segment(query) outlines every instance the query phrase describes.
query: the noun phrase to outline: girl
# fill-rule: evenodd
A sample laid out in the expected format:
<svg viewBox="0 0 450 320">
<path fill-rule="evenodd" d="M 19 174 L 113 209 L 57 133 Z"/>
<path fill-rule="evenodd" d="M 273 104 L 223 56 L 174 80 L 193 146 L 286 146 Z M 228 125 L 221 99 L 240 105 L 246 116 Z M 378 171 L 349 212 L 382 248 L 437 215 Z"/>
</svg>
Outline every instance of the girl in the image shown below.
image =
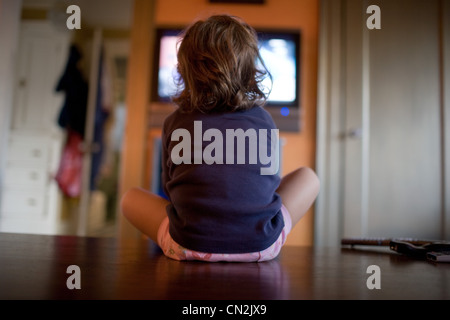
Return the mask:
<svg viewBox="0 0 450 320">
<path fill-rule="evenodd" d="M 180 107 L 164 121 L 162 137 L 163 151 L 163 168 L 162 179 L 167 200 L 139 188 L 133 188 L 124 195 L 121 204 L 122 213 L 136 228 L 156 242 L 169 258 L 183 260 L 258 262 L 272 259 L 277 256 L 291 229 L 303 216 L 315 201 L 319 191 L 319 180 L 310 168 L 300 168 L 281 179 L 276 172 L 262 170 L 276 154 L 278 139 L 277 130 L 271 117 L 262 107 L 266 97 L 260 84 L 267 73 L 259 53 L 256 31 L 239 18 L 227 15 L 215 15 L 204 21 L 198 21 L 184 31 L 178 50 L 179 93 L 172 99 Z"/>
</svg>

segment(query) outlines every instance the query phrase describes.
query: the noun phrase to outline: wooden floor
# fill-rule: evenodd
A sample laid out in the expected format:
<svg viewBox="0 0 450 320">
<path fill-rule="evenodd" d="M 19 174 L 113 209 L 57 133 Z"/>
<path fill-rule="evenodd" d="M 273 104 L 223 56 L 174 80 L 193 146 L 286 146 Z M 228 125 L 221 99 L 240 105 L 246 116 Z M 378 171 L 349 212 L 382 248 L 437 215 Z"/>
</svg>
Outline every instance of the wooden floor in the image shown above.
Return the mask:
<svg viewBox="0 0 450 320">
<path fill-rule="evenodd" d="M 96 299 L 207 300 L 251 300 L 346 299 L 450 299 L 450 264 L 434 264 L 430 262 L 414 260 L 387 250 L 360 250 L 341 248 L 284 247 L 279 257 L 271 262 L 257 263 L 222 263 L 178 262 L 166 258 L 151 241 L 141 240 L 124 242 L 114 238 L 87 238 L 67 236 L 54 236 L 11 234 L 2 233 L 0 237 L 0 299 Z M 380 267 L 381 289 L 371 289 L 367 288 L 367 279 L 372 275 L 366 271 L 372 264 Z M 67 272 L 67 268 L 73 264 L 80 268 L 81 289 L 69 289 L 66 282 L 72 274 Z"/>
</svg>

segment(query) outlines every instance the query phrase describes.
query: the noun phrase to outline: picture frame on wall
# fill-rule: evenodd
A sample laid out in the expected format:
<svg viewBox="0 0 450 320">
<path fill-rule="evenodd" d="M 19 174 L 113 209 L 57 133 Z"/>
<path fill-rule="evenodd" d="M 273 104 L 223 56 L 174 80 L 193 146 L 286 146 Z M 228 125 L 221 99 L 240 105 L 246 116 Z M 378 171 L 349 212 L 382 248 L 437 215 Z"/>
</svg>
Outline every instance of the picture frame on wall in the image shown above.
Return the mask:
<svg viewBox="0 0 450 320">
<path fill-rule="evenodd" d="M 225 3 L 242 4 L 264 4 L 265 2 L 265 0 L 209 0 L 211 4 L 212 3 Z"/>
</svg>

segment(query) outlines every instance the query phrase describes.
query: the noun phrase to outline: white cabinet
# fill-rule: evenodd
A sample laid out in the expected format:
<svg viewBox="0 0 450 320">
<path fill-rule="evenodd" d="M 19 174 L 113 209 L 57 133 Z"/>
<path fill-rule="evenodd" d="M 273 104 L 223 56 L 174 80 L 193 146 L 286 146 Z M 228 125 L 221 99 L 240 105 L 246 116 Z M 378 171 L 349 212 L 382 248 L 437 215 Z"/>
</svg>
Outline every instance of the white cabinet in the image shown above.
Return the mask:
<svg viewBox="0 0 450 320">
<path fill-rule="evenodd" d="M 42 233 L 50 234 L 57 233 L 60 214 L 59 209 L 60 198 L 58 189 L 53 178 L 58 166 L 61 149 L 61 139 L 58 135 L 54 136 L 46 135 L 42 133 L 34 135 L 28 132 L 11 132 L 8 145 L 7 159 L 4 174 L 0 215 L 0 231 L 7 232 Z"/>
</svg>

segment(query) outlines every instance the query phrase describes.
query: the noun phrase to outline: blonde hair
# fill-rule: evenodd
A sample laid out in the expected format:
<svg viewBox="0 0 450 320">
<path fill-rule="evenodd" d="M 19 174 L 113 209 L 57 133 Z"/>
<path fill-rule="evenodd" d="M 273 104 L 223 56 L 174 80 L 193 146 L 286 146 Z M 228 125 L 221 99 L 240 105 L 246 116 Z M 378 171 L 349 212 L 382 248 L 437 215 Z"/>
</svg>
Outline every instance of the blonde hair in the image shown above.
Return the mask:
<svg viewBox="0 0 450 320">
<path fill-rule="evenodd" d="M 197 21 L 182 33 L 177 54 L 178 62 L 177 68 L 180 76 L 178 80 L 179 93 L 172 100 L 179 105 L 181 111 L 190 112 L 196 110 L 204 113 L 219 112 L 230 112 L 249 109 L 258 104 L 263 104 L 267 97 L 260 85 L 262 80 L 269 74 L 260 55 L 258 45 L 258 38 L 255 30 L 239 18 L 228 15 L 214 15 L 203 21 Z M 261 64 L 258 69 L 258 60 Z"/>
</svg>

